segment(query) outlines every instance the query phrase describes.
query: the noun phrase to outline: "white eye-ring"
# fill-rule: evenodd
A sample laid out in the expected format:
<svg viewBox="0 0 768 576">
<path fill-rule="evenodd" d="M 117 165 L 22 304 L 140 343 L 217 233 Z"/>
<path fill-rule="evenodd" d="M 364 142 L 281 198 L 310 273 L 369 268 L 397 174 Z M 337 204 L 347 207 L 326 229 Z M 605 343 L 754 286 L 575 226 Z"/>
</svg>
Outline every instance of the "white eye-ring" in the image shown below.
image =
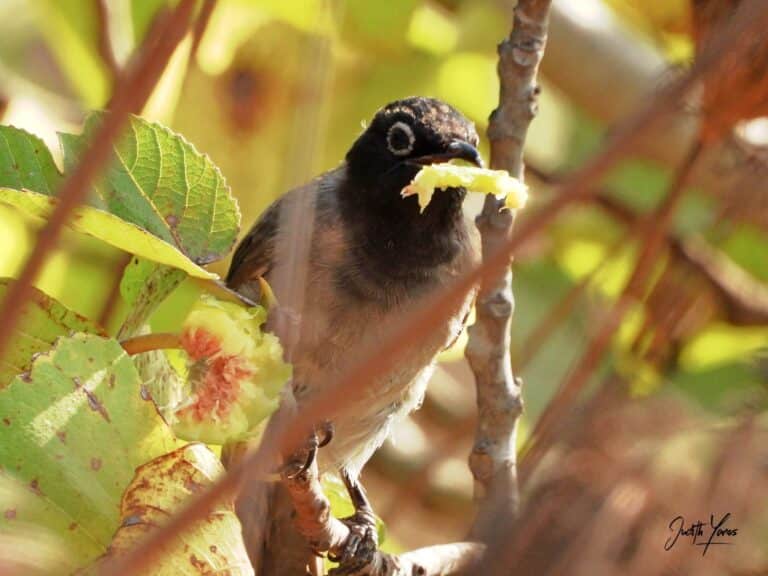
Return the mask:
<svg viewBox="0 0 768 576">
<path fill-rule="evenodd" d="M 415 141 L 415 137 L 412 128 L 404 122 L 398 121 L 393 124 L 389 129 L 387 133 L 387 146 L 390 152 L 397 156 L 405 156 L 412 152 Z"/>
</svg>

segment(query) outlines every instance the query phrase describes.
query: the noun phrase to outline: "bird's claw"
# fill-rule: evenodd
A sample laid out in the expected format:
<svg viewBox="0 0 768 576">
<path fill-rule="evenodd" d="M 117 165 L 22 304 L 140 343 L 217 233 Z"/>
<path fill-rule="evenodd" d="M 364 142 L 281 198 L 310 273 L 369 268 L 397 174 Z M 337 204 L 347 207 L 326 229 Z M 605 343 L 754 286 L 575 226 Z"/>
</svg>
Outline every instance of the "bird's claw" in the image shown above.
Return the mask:
<svg viewBox="0 0 768 576">
<path fill-rule="evenodd" d="M 355 514 L 340 520 L 349 527 L 350 533 L 339 555 L 329 555 L 329 559 L 340 564 L 329 572 L 329 576 L 342 576 L 365 573 L 364 569 L 374 561 L 378 550 L 378 536 L 376 524 L 376 518 L 362 485 L 354 479 L 343 469 L 340 474 L 355 508 Z"/>
<path fill-rule="evenodd" d="M 317 450 L 327 445 L 332 440 L 334 431 L 333 424 L 329 421 L 325 421 L 314 427 L 313 431 L 308 437 L 304 446 L 294 454 L 283 466 L 281 470 L 281 475 L 288 479 L 294 479 L 307 472 L 314 462 L 317 454 Z"/>
</svg>

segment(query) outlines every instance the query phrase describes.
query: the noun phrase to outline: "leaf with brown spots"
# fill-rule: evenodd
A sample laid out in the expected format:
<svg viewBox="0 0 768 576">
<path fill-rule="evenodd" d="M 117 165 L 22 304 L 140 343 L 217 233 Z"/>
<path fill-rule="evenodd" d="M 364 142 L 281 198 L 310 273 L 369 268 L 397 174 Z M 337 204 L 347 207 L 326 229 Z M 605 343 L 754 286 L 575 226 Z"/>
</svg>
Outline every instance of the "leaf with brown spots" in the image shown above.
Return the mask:
<svg viewBox="0 0 768 576">
<path fill-rule="evenodd" d="M 121 526 L 117 531 L 106 558 L 122 555 L 187 502 L 190 497 L 209 486 L 216 477 L 223 473 L 223 468 L 217 457 L 204 444 L 190 444 L 184 447 L 159 457 L 137 469 L 135 477 L 126 490 L 121 503 Z M 254 574 L 241 535 L 241 529 L 232 501 L 220 503 L 211 511 L 205 520 L 183 534 L 174 548 L 166 551 L 157 565 L 153 567 L 152 574 L 156 576 L 170 576 L 180 574 L 226 574 L 233 576 Z"/>
<path fill-rule="evenodd" d="M 142 380 L 136 368 L 117 341 L 79 332 L 71 337 L 62 336 L 51 350 L 38 354 L 25 378 L 18 376 L 0 392 L 0 422 L 10 421 L 9 425 L 0 425 L 0 469 L 23 489 L 32 506 L 11 504 L 16 513 L 13 519 L 0 514 L 0 533 L 12 522 L 22 522 L 61 537 L 71 555 L 70 562 L 57 572 L 69 572 L 94 560 L 104 553 L 120 523 L 120 500 L 137 467 L 179 445 L 151 402 L 141 396 Z"/>
<path fill-rule="evenodd" d="M 51 348 L 59 337 L 68 335 L 74 332 L 82 332 L 99 333 L 97 327 L 85 318 L 75 313 L 37 289 L 33 288 L 29 302 L 26 307 L 15 333 L 13 342 L 8 351 L 0 361 L 0 390 L 7 386 L 15 376 L 29 370 L 34 356 Z M 4 298 L 6 291 L 15 280 L 0 278 L 0 301 Z M 7 419 L 1 419 L 4 424 Z"/>
</svg>

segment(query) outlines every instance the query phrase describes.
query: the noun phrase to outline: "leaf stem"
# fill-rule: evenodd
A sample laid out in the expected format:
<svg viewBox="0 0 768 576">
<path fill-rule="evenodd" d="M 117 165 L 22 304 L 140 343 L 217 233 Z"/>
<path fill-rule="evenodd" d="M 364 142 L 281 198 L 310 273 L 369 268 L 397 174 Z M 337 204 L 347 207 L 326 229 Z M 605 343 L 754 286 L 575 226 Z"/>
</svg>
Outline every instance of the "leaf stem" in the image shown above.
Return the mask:
<svg viewBox="0 0 768 576">
<path fill-rule="evenodd" d="M 179 349 L 183 348 L 181 342 L 180 335 L 173 333 L 153 333 L 132 337 L 121 341 L 120 344 L 129 355 L 134 355 L 145 352 L 164 349 Z"/>
</svg>

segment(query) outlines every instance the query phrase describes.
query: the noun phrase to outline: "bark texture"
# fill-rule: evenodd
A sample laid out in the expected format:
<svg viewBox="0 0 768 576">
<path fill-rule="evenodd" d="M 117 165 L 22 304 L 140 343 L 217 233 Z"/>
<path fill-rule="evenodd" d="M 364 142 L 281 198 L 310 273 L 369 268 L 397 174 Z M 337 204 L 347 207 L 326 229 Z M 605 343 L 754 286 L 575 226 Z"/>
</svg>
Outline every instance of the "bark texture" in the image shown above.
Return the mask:
<svg viewBox="0 0 768 576">
<path fill-rule="evenodd" d="M 516 443 L 516 424 L 522 409 L 520 381 L 513 376 L 509 351 L 511 323 L 514 301 L 511 285 L 512 275 L 508 262 L 491 280 L 483 283 L 478 299 L 476 323 L 470 328 L 466 355 L 476 378 L 478 414 L 476 437 L 469 461 L 475 481 L 475 496 L 480 508 L 474 532 L 479 533 L 491 507 L 495 514 L 514 513 L 517 506 Z M 520 0 L 514 10 L 514 21 L 511 34 L 499 47 L 500 104 L 491 116 L 488 131 L 491 148 L 491 167 L 505 170 L 522 181 L 524 173 L 523 148 L 529 124 L 536 114 L 539 89 L 536 78 L 546 42 L 550 0 Z M 476 223 L 481 234 L 483 260 L 487 261 L 507 243 L 511 234 L 515 213 L 502 208 L 504 204 L 489 194 Z"/>
</svg>

